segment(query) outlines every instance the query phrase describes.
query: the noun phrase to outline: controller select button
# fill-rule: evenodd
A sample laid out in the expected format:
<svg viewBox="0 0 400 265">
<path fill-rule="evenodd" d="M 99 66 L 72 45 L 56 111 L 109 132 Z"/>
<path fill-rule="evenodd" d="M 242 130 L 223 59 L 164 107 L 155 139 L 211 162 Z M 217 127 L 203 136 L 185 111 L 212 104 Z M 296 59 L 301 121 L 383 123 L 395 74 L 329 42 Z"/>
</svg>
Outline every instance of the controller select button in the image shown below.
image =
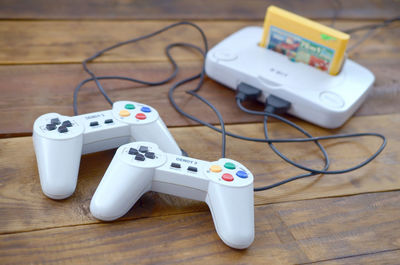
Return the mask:
<svg viewBox="0 0 400 265">
<path fill-rule="evenodd" d="M 51 118 L 51 123 L 57 125 L 61 124 L 60 120 L 58 119 L 60 118 L 53 118 L 52 120 Z"/>
<path fill-rule="evenodd" d="M 135 109 L 135 106 L 132 104 L 126 104 L 125 107 L 127 109 Z"/>
<path fill-rule="evenodd" d="M 68 120 L 67 120 L 63 122 L 61 126 L 70 127 L 72 127 L 72 123 Z"/>
<path fill-rule="evenodd" d="M 47 130 L 51 131 L 56 129 L 56 124 L 50 123 L 52 124 L 47 124 L 46 127 Z"/>
<path fill-rule="evenodd" d="M 90 121 L 90 126 L 98 126 L 99 125 L 98 121 L 92 121 L 91 123 Z"/>
<path fill-rule="evenodd" d="M 171 163 L 171 167 L 177 168 L 181 168 L 181 165 L 178 163 Z"/>
<path fill-rule="evenodd" d="M 143 113 L 138 113 L 138 115 L 137 113 L 135 117 L 140 120 L 142 120 L 146 119 L 146 115 Z"/>
<path fill-rule="evenodd" d="M 64 126 L 60 126 L 58 129 L 58 130 L 60 133 L 64 133 L 68 132 L 68 128 Z"/>
<path fill-rule="evenodd" d="M 119 113 L 119 115 L 123 117 L 127 117 L 130 116 L 130 112 L 124 109 L 125 110 L 121 110 Z"/>
<path fill-rule="evenodd" d="M 147 113 L 151 112 L 151 109 L 149 107 L 145 106 L 144 105 L 141 109 L 141 111 Z"/>
<path fill-rule="evenodd" d="M 216 173 L 223 171 L 222 170 L 221 166 L 217 165 L 213 165 L 210 167 L 210 171 Z"/>
<path fill-rule="evenodd" d="M 244 171 L 241 170 L 237 172 L 236 175 L 241 178 L 247 178 L 248 176 L 248 174 Z"/>
<path fill-rule="evenodd" d="M 155 157 L 155 153 L 151 152 L 147 152 L 145 153 L 145 157 L 146 157 L 150 159 L 154 159 Z"/>
<path fill-rule="evenodd" d="M 140 146 L 139 151 L 139 152 L 144 153 L 148 152 L 148 147 L 146 146 Z"/>
<path fill-rule="evenodd" d="M 197 172 L 198 171 L 197 167 L 189 166 L 187 169 L 188 171 Z"/>
<path fill-rule="evenodd" d="M 113 123 L 113 119 L 107 119 L 103 122 L 106 124 Z"/>
<path fill-rule="evenodd" d="M 128 152 L 128 154 L 133 155 L 137 155 L 138 154 L 138 150 L 134 148 L 130 148 Z"/>
<path fill-rule="evenodd" d="M 322 103 L 332 108 L 336 108 L 338 109 L 343 107 L 345 103 L 343 99 L 338 95 L 335 93 L 328 91 L 324 91 L 322 92 L 321 92 L 319 97 Z"/>
<path fill-rule="evenodd" d="M 141 161 L 145 161 L 145 157 L 141 154 L 137 154 L 135 157 L 135 160 Z"/>
<path fill-rule="evenodd" d="M 226 181 L 233 181 L 234 179 L 232 175 L 230 174 L 226 173 L 222 175 L 222 179 Z"/>
<path fill-rule="evenodd" d="M 234 164 L 230 162 L 226 162 L 224 165 L 225 168 L 230 169 L 232 170 L 236 168 L 235 164 Z"/>
</svg>

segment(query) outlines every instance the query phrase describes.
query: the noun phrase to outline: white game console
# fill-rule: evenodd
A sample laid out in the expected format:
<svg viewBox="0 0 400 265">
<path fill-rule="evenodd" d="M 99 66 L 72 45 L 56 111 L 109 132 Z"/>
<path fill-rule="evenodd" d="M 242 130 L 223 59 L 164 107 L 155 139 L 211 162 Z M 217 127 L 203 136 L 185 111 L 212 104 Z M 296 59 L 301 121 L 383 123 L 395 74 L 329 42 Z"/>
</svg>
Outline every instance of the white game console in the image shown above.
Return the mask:
<svg viewBox="0 0 400 265">
<path fill-rule="evenodd" d="M 71 117 L 65 116 L 55 113 L 42 114 L 34 123 L 33 130 L 33 140 L 37 161 L 42 189 L 45 195 L 53 199 L 63 199 L 71 196 L 76 187 L 81 155 L 114 148 L 133 141 L 150 141 L 158 144 L 163 151 L 175 154 L 183 154 L 156 110 L 150 106 L 135 102 L 127 101 L 118 101 L 113 104 L 112 110 L 103 111 Z"/>
<path fill-rule="evenodd" d="M 254 239 L 254 216 L 253 175 L 246 167 L 239 163 L 230 159 L 222 158 L 217 161 L 209 162 L 164 152 L 160 150 L 156 144 L 147 142 L 134 142 L 119 147 L 96 191 L 91 201 L 90 208 L 92 215 L 98 219 L 108 221 L 117 219 L 127 213 L 143 194 L 149 191 L 154 191 L 206 202 L 210 209 L 218 235 L 229 247 L 241 249 L 249 247 Z"/>
<path fill-rule="evenodd" d="M 262 90 L 259 100 L 265 103 L 266 97 L 272 94 L 290 102 L 291 106 L 288 112 L 293 115 L 310 122 L 326 128 L 336 128 L 341 126 L 360 106 L 365 99 L 368 91 L 374 82 L 375 77 L 369 70 L 351 60 L 346 59 L 340 73 L 334 76 L 305 64 L 291 61 L 284 55 L 259 46 L 263 29 L 259 27 L 246 27 L 223 40 L 209 51 L 206 58 L 205 69 L 209 77 L 235 90 L 241 82 Z"/>
</svg>

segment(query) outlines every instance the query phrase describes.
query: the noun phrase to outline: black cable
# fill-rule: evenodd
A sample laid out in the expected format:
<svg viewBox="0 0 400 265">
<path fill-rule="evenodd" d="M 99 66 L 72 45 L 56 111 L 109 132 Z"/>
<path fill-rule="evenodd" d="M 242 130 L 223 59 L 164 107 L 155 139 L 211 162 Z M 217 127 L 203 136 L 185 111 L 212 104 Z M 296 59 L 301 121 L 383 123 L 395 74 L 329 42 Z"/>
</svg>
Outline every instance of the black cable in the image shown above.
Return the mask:
<svg viewBox="0 0 400 265">
<path fill-rule="evenodd" d="M 263 187 L 255 188 L 259 191 L 268 189 L 273 188 L 297 179 L 306 177 L 318 174 L 340 174 L 349 172 L 360 168 L 371 162 L 374 159 L 382 152 L 385 147 L 387 143 L 386 137 L 378 133 L 366 133 L 344 134 L 326 136 L 318 137 L 311 137 L 307 139 L 275 139 L 273 140 L 268 138 L 267 118 L 268 116 L 276 118 L 291 126 L 293 123 L 284 118 L 272 113 L 256 111 L 250 110 L 244 107 L 239 99 L 237 99 L 237 103 L 240 109 L 247 113 L 255 115 L 259 115 L 264 116 L 264 130 L 265 136 L 269 145 L 274 152 L 283 159 L 287 162 L 299 168 L 310 172 L 309 174 L 299 175 L 271 185 Z M 322 170 L 312 169 L 299 164 L 291 160 L 282 154 L 273 144 L 273 142 L 303 142 L 324 140 L 331 139 L 348 138 L 361 137 L 365 136 L 371 136 L 378 137 L 382 139 L 382 143 L 375 153 L 362 162 L 352 167 L 346 169 L 340 170 L 332 170 L 330 171 L 326 170 L 329 163 L 329 159 L 327 164 L 325 161 L 325 168 Z M 301 127 L 297 126 L 302 131 Z"/>
<path fill-rule="evenodd" d="M 372 29 L 375 29 L 388 26 L 392 23 L 400 20 L 400 16 L 398 16 L 393 18 L 385 20 L 381 23 L 377 23 L 365 25 L 348 29 L 347 30 L 343 30 L 344 33 L 351 34 L 360 31 Z"/>
<path fill-rule="evenodd" d="M 197 25 L 193 23 L 186 21 L 182 21 L 180 22 L 174 23 L 152 33 L 115 44 L 97 52 L 93 55 L 84 60 L 82 63 L 84 69 L 92 78 L 83 81 L 78 85 L 74 92 L 74 112 L 76 116 L 78 112 L 77 109 L 77 105 L 76 101 L 79 90 L 82 85 L 90 81 L 94 81 L 97 87 L 107 101 L 111 106 L 113 103 L 111 99 L 110 99 L 102 86 L 99 81 L 99 79 L 118 79 L 130 81 L 150 85 L 158 85 L 163 84 L 171 80 L 176 76 L 177 70 L 175 62 L 169 54 L 167 54 L 168 58 L 174 67 L 174 73 L 168 78 L 158 82 L 153 82 L 143 81 L 135 79 L 129 79 L 131 78 L 117 76 L 100 78 L 98 77 L 88 68 L 87 63 L 92 61 L 107 52 L 113 49 L 132 43 L 137 42 L 141 40 L 147 39 L 162 33 L 174 27 L 182 25 L 188 25 L 193 27 L 197 29 L 200 33 L 202 37 L 205 47 L 205 54 L 208 50 L 208 46 L 205 35 L 202 29 Z"/>
</svg>

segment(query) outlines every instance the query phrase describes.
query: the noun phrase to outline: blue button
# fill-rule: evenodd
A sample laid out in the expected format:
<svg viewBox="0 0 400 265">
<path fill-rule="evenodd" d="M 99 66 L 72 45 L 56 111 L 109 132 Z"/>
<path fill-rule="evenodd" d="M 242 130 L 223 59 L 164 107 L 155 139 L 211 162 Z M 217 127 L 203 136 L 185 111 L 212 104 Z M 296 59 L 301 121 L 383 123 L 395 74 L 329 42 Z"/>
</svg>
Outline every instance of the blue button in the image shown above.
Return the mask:
<svg viewBox="0 0 400 265">
<path fill-rule="evenodd" d="M 141 109 L 141 111 L 147 113 L 151 112 L 151 109 L 149 107 L 143 106 Z"/>
<path fill-rule="evenodd" d="M 241 171 L 241 170 L 237 172 L 236 175 L 241 178 L 247 178 L 248 176 L 248 175 L 245 171 Z"/>
</svg>

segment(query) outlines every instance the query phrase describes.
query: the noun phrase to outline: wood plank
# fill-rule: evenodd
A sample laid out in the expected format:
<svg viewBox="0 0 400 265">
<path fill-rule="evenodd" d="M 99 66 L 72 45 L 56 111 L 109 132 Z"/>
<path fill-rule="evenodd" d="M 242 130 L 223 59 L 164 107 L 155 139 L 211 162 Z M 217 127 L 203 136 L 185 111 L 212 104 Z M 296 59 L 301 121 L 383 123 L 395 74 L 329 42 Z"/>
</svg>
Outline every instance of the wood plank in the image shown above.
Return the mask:
<svg viewBox="0 0 400 265">
<path fill-rule="evenodd" d="M 318 265 L 343 265 L 364 264 L 385 265 L 392 264 L 394 265 L 399 263 L 400 253 L 400 249 L 394 250 L 388 250 L 378 251 L 371 253 L 365 253 L 354 255 L 347 257 L 342 257 L 331 260 L 317 262 L 313 262 L 312 264 Z M 311 263 L 303 263 L 303 265 L 307 264 L 311 264 Z"/>
<path fill-rule="evenodd" d="M 16 233 L 0 236 L 0 263 L 5 264 L 37 263 L 110 264 L 132 263 L 139 264 L 202 264 L 206 263 L 219 264 L 297 264 L 357 255 L 368 253 L 385 252 L 399 248 L 400 224 L 400 192 L 377 193 L 338 198 L 320 199 L 259 206 L 255 208 L 255 228 L 256 234 L 254 243 L 245 251 L 234 250 L 224 245 L 215 232 L 211 216 L 208 212 L 172 215 L 152 218 L 143 218 L 139 220 L 56 228 L 22 233 Z"/>
<path fill-rule="evenodd" d="M 49 21 L 1 21 L 0 26 L 0 36 L 8 36 L 0 39 L 0 64 L 27 64 L 50 63 L 79 63 L 99 50 L 112 45 L 118 42 L 150 33 L 170 24 L 175 21 Z M 114 50 L 97 59 L 98 62 L 121 62 L 166 61 L 164 50 L 166 45 L 175 42 L 189 41 L 194 44 L 201 45 L 200 33 L 189 27 L 181 27 L 172 29 L 166 33 L 148 40 Z M 395 24 L 387 28 L 380 29 L 364 43 L 360 47 L 355 54 L 351 54 L 351 58 L 375 60 L 382 62 L 398 62 L 400 57 L 400 30 Z M 246 26 L 253 25 L 262 26 L 262 21 L 251 22 L 245 21 L 218 21 L 206 22 L 195 22 L 203 28 L 208 39 L 211 48 L 225 37 Z M 199 60 L 199 55 L 179 50 L 174 53 L 176 58 L 180 60 Z M 371 23 L 372 22 L 351 22 L 337 22 L 337 28 L 344 29 Z M 358 40 L 362 35 L 355 35 L 350 44 Z"/>
<path fill-rule="evenodd" d="M 31 137 L 0 139 L 0 155 L 0 214 L 0 233 L 20 232 L 52 227 L 71 226 L 98 222 L 90 215 L 89 208 L 90 200 L 115 152 L 111 150 L 83 156 L 81 164 L 77 189 L 73 196 L 64 201 L 54 201 L 47 198 L 42 194 L 37 171 L 35 156 L 32 145 Z M 384 134 L 389 140 L 389 144 L 382 154 L 369 165 L 354 172 L 340 175 L 316 176 L 255 194 L 255 203 L 259 205 L 277 202 L 299 200 L 400 189 L 400 180 L 397 176 L 400 171 L 400 140 L 398 132 L 400 125 L 400 114 L 358 117 L 354 118 L 341 130 L 333 131 L 339 133 L 351 133 L 372 131 Z M 264 144 L 247 142 L 228 138 L 227 157 L 240 161 L 255 174 L 255 186 L 268 185 L 303 172 L 285 163 L 279 158 Z M 205 204 L 186 200 L 170 196 L 148 193 L 140 201 L 123 219 L 134 219 L 155 216 L 202 211 L 207 211 Z M 220 135 L 202 127 L 188 127 L 184 128 L 172 128 L 171 132 L 179 144 L 192 157 L 209 161 L 217 160 L 220 156 Z M 341 169 L 349 167 L 363 160 L 377 148 L 380 142 L 372 137 L 360 140 L 351 141 L 329 141 L 324 144 L 330 155 L 333 163 L 330 169 Z M 281 144 L 277 147 L 285 154 L 306 166 L 320 168 L 322 164 L 319 153 L 313 144 Z M 228 125 L 227 130 L 252 137 L 262 137 L 262 124 L 257 124 Z M 279 123 L 270 124 L 271 137 L 301 137 L 297 133 Z M 313 135 L 329 135 L 331 132 L 301 122 L 301 125 Z"/>
<path fill-rule="evenodd" d="M 361 19 L 382 19 L 397 16 L 396 10 L 398 3 L 389 0 L 371 1 L 356 0 L 348 1 L 319 1 L 315 0 L 299 1 L 288 0 L 278 1 L 251 0 L 244 2 L 238 0 L 222 1 L 205 0 L 197 2 L 181 0 L 164 1 L 160 0 L 148 0 L 144 2 L 116 0 L 108 1 L 101 1 L 91 0 L 82 2 L 77 0 L 63 0 L 55 2 L 47 0 L 31 1 L 21 1 L 3 0 L 0 4 L 0 19 L 7 19 L 120 19 L 232 19 L 259 20 L 264 18 L 266 7 L 273 4 L 307 17 L 330 19 L 338 9 L 339 18 Z"/>
<path fill-rule="evenodd" d="M 73 90 L 78 83 L 87 77 L 80 65 L 70 64 L 63 64 L 59 65 L 24 65 L 0 66 L 0 90 L 2 94 L 0 101 L 0 137 L 31 134 L 34 120 L 42 114 L 52 112 L 73 116 L 72 103 Z M 384 63 L 364 59 L 359 61 L 371 70 L 376 75 L 376 81 L 371 93 L 356 115 L 366 115 L 400 113 L 400 77 L 397 73 L 400 61 Z M 101 81 L 113 100 L 131 100 L 148 104 L 157 109 L 168 126 L 185 126 L 195 124 L 177 113 L 167 98 L 168 90 L 172 83 L 160 86 L 150 87 L 134 84 L 122 81 Z M 246 114 L 238 109 L 234 99 L 235 93 L 210 79 L 206 79 L 200 94 L 217 106 L 227 124 L 255 122 L 262 121 L 260 117 Z M 94 64 L 92 68 L 98 75 L 119 75 L 135 77 L 146 80 L 160 80 L 171 73 L 169 63 L 159 62 L 161 63 L 104 63 Z M 188 112 L 210 123 L 217 124 L 218 119 L 208 107 L 184 92 L 194 87 L 194 82 L 177 90 L 176 97 L 178 104 Z M 82 114 L 111 108 L 92 82 L 83 87 L 79 95 L 79 110 Z M 196 74 L 200 68 L 200 62 L 180 62 L 180 73 L 176 80 Z M 261 110 L 261 104 L 251 103 L 249 107 Z"/>
</svg>

